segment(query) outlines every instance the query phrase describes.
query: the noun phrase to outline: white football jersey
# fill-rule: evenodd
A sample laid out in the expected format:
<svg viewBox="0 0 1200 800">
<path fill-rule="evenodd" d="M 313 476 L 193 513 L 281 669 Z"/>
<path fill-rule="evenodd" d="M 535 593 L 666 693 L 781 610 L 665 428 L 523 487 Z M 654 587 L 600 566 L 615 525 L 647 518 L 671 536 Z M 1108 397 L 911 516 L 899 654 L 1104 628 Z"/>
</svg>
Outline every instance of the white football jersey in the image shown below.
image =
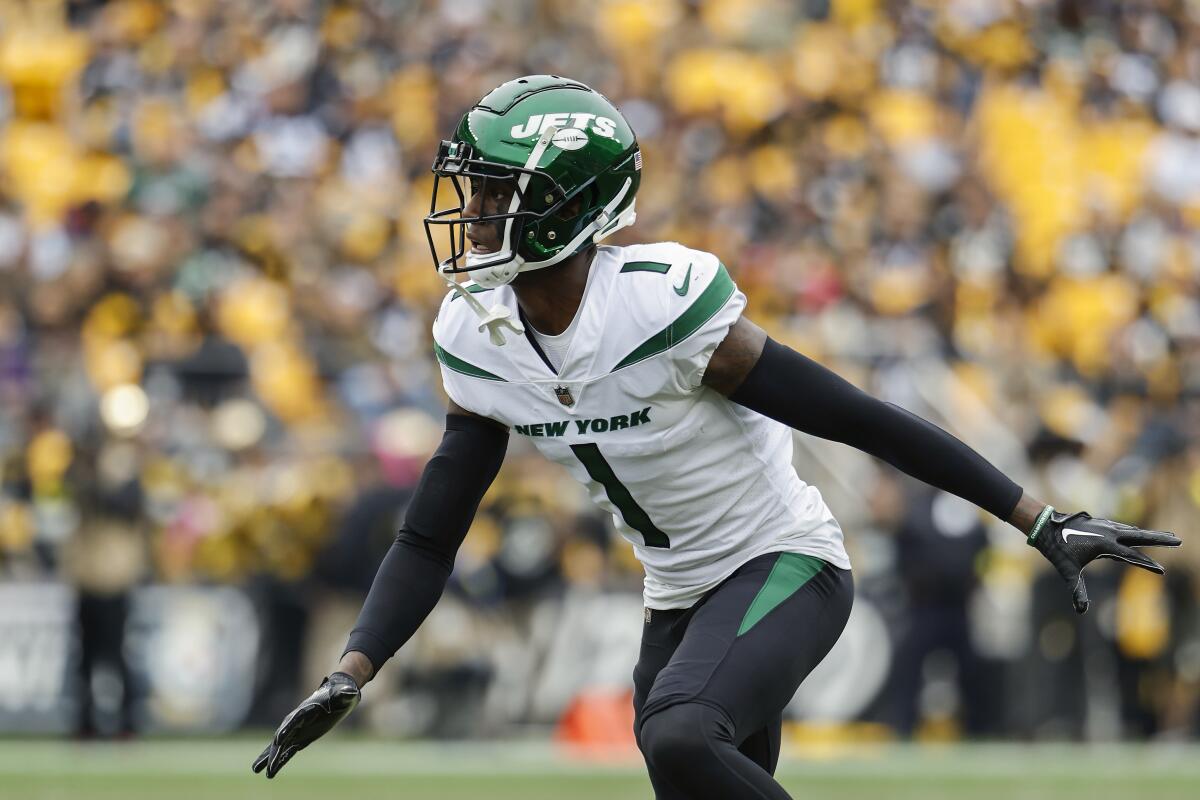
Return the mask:
<svg viewBox="0 0 1200 800">
<path fill-rule="evenodd" d="M 446 392 L 460 407 L 508 426 L 514 434 L 529 437 L 544 455 L 563 465 L 587 487 L 593 501 L 612 514 L 617 530 L 632 543 L 645 571 L 645 605 L 657 609 L 687 608 L 746 561 L 764 553 L 786 551 L 816 556 L 842 568 L 850 568 L 840 528 L 816 488 L 800 480 L 793 467 L 791 429 L 734 403 L 700 383 L 708 361 L 747 302 L 717 257 L 672 242 L 624 247 L 601 246 L 593 260 L 571 343 L 557 375 L 528 337 L 510 334 L 504 347 L 493 346 L 468 304 L 451 292 L 443 302 L 432 332 Z M 486 307 L 499 302 L 515 310 L 518 301 L 511 286 L 486 291 L 471 285 Z"/>
</svg>

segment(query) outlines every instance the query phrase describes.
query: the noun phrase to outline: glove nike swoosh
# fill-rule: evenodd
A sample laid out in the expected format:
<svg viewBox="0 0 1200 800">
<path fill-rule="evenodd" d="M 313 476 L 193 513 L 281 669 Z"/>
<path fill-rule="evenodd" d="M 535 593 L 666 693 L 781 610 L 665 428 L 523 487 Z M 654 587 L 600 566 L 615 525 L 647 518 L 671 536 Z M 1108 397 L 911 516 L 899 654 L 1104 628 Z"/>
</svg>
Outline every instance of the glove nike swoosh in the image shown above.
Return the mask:
<svg viewBox="0 0 1200 800">
<path fill-rule="evenodd" d="M 1103 537 L 1103 535 L 1099 533 L 1083 531 L 1077 529 L 1067 528 L 1062 529 L 1062 537 L 1064 542 L 1068 541 L 1069 536 L 1073 535 L 1077 536 L 1094 537 Z"/>
</svg>

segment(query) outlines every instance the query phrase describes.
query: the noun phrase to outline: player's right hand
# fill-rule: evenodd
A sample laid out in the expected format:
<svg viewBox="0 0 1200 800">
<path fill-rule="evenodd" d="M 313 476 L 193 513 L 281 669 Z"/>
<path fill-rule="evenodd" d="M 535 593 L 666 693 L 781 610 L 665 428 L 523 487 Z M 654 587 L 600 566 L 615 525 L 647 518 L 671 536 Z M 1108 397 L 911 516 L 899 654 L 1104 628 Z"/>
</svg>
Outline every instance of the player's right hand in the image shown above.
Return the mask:
<svg viewBox="0 0 1200 800">
<path fill-rule="evenodd" d="M 326 678 L 316 690 L 284 719 L 268 745 L 251 765 L 255 774 L 265 770 L 267 778 L 273 778 L 295 754 L 326 733 L 355 708 L 361 697 L 360 690 L 354 679 L 344 672 L 334 672 Z"/>
<path fill-rule="evenodd" d="M 1135 548 L 1149 546 L 1180 546 L 1181 540 L 1170 532 L 1143 529 L 1106 519 L 1094 518 L 1084 512 L 1066 515 L 1046 505 L 1027 542 L 1044 554 L 1072 590 L 1074 608 L 1078 614 L 1086 613 L 1090 603 L 1085 583 L 1081 574 L 1084 567 L 1096 558 L 1108 558 L 1122 561 L 1161 575 L 1165 572 L 1162 566 Z"/>
</svg>

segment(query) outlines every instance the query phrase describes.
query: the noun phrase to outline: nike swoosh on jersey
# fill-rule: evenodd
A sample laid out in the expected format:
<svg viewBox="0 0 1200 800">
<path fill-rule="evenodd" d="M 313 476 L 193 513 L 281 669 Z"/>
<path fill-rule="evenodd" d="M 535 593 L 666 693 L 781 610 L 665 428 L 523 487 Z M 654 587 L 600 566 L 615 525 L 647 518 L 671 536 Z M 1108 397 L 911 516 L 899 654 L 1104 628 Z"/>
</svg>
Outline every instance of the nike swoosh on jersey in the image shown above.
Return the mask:
<svg viewBox="0 0 1200 800">
<path fill-rule="evenodd" d="M 1102 537 L 1104 534 L 1092 532 L 1088 532 L 1070 528 L 1064 528 L 1062 531 L 1062 537 L 1065 543 L 1070 535 L 1093 537 Z"/>
<path fill-rule="evenodd" d="M 689 263 L 682 285 L 673 287 L 676 294 L 682 297 L 686 295 L 689 289 L 690 283 L 692 265 Z"/>
</svg>

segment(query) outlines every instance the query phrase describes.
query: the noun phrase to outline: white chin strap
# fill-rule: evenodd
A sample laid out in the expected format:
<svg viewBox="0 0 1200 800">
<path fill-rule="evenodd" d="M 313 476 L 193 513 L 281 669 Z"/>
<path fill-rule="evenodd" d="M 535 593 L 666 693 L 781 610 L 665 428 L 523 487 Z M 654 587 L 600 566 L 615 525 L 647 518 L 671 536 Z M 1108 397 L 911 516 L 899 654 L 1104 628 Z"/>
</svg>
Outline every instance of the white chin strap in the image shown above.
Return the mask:
<svg viewBox="0 0 1200 800">
<path fill-rule="evenodd" d="M 555 265 L 566 258 L 588 239 L 597 243 L 621 228 L 631 225 L 637 219 L 633 203 L 614 217 L 612 212 L 623 200 L 632 185 L 632 179 L 627 178 L 621 189 L 601 211 L 593 221 L 549 259 L 535 262 L 527 261 L 518 254 L 509 245 L 514 216 L 506 219 L 501 241 L 506 243 L 506 249 L 495 254 L 479 254 L 468 252 L 465 257 L 467 268 L 474 282 L 486 289 L 493 289 L 508 284 L 519 274 Z M 503 304 L 496 304 L 488 309 L 448 273 L 439 271 L 444 280 L 461 295 L 480 318 L 479 332 L 487 330 L 492 344 L 502 347 L 506 341 L 502 328 L 507 328 L 519 335 L 525 334 L 522 322 L 513 318 L 513 311 Z M 534 169 L 559 128 L 551 126 L 542 133 L 532 150 L 518 181 L 518 191 L 514 192 L 507 214 L 513 214 L 519 210 L 520 203 L 531 177 L 529 170 Z M 503 263 L 489 264 L 499 258 Z M 471 266 L 480 262 L 485 262 L 476 267 Z"/>
</svg>

